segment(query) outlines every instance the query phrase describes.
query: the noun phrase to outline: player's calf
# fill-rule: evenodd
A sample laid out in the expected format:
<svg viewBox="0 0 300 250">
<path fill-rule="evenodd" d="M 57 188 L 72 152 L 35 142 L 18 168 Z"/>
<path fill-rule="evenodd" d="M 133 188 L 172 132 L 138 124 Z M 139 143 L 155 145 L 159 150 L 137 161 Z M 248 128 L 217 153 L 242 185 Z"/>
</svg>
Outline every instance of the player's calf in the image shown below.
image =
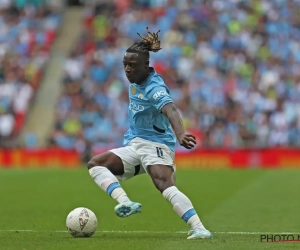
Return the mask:
<svg viewBox="0 0 300 250">
<path fill-rule="evenodd" d="M 89 171 L 90 175 L 99 187 L 119 203 L 130 201 L 127 195 L 121 186 L 118 180 L 114 174 L 119 174 L 124 172 L 123 164 L 117 156 L 110 152 L 106 152 L 106 153 L 98 155 L 94 157 L 89 161 L 88 166 Z"/>
<path fill-rule="evenodd" d="M 197 239 L 212 238 L 211 233 L 204 227 L 193 206 L 191 202 L 188 197 L 178 190 L 175 184 L 175 177 L 173 169 L 171 166 L 161 165 L 154 165 L 149 167 L 149 173 L 156 188 L 162 192 L 163 197 L 169 201 L 173 206 L 174 211 L 191 227 L 191 236 L 188 237 L 188 239 Z"/>
<path fill-rule="evenodd" d="M 195 210 L 191 202 L 188 197 L 178 190 L 176 186 L 172 186 L 163 191 L 162 195 L 163 193 L 164 198 L 168 200 L 173 206 L 174 211 L 191 227 L 191 231 L 192 235 L 187 239 L 197 239 L 212 238 L 212 236 L 210 232 L 205 228 Z"/>
</svg>

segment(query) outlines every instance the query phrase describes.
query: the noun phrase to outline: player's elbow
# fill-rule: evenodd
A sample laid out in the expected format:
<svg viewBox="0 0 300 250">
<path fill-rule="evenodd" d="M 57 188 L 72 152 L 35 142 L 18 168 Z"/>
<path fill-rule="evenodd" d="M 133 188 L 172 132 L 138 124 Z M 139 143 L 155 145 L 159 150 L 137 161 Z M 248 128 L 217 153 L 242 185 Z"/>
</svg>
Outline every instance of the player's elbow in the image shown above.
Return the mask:
<svg viewBox="0 0 300 250">
<path fill-rule="evenodd" d="M 169 103 L 167 104 L 162 108 L 162 112 L 165 116 L 169 118 L 169 117 L 173 116 L 171 115 L 177 112 L 177 109 L 175 105 L 173 104 L 175 103 Z"/>
</svg>

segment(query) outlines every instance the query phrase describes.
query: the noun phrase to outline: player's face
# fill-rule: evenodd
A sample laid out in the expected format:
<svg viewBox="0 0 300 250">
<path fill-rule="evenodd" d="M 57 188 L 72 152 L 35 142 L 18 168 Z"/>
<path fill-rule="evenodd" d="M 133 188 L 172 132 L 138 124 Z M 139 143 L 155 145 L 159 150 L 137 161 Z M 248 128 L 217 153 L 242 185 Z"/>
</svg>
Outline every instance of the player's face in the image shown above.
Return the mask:
<svg viewBox="0 0 300 250">
<path fill-rule="evenodd" d="M 136 83 L 138 84 L 142 82 L 147 76 L 149 71 L 148 60 L 142 56 L 136 53 L 131 53 L 125 52 L 123 63 L 125 72 L 128 80 L 132 83 Z"/>
</svg>

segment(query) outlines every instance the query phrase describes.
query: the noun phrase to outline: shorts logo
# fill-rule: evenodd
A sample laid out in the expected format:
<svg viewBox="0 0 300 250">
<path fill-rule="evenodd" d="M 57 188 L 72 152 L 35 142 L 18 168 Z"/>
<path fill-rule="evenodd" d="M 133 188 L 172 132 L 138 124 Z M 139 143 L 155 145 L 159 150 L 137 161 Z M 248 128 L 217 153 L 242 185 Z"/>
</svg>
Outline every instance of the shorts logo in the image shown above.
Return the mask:
<svg viewBox="0 0 300 250">
<path fill-rule="evenodd" d="M 153 95 L 153 99 L 155 100 L 159 97 L 162 96 L 167 95 L 167 94 L 166 90 L 162 90 L 157 92 Z"/>
<path fill-rule="evenodd" d="M 132 85 L 131 90 L 132 95 L 135 95 L 136 93 L 136 88 L 137 87 L 133 86 Z"/>
</svg>

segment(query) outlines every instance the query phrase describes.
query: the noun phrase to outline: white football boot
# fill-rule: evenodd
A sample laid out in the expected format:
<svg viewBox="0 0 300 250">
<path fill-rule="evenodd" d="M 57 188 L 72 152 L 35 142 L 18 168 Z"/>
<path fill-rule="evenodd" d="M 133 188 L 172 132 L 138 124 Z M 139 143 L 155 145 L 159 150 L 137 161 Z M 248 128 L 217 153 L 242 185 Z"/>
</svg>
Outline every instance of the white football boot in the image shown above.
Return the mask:
<svg viewBox="0 0 300 250">
<path fill-rule="evenodd" d="M 193 229 L 188 232 L 188 235 L 191 235 L 186 239 L 190 240 L 195 239 L 212 239 L 213 237 L 213 236 L 210 232 L 210 231 L 203 229 Z"/>
<path fill-rule="evenodd" d="M 141 211 L 142 205 L 140 203 L 129 201 L 126 202 L 118 204 L 115 208 L 115 212 L 117 216 L 122 217 L 122 218 L 127 217 L 133 214 L 140 213 L 141 213 Z"/>
</svg>

